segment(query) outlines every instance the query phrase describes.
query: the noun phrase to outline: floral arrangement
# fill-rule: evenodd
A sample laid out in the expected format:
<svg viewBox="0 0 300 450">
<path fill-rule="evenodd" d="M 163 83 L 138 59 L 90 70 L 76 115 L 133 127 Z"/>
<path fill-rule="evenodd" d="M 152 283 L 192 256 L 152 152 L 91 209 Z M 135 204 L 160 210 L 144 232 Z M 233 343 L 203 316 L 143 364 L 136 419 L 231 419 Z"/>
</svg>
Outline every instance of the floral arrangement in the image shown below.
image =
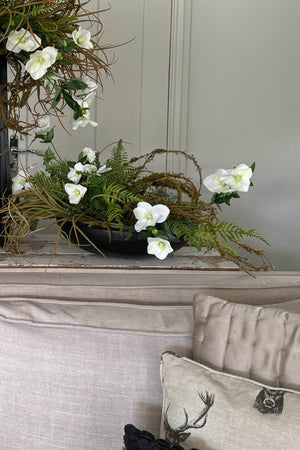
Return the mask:
<svg viewBox="0 0 300 450">
<path fill-rule="evenodd" d="M 102 86 L 101 74 L 110 75 L 110 64 L 105 51 L 110 46 L 104 47 L 100 43 L 102 24 L 98 14 L 104 11 L 90 12 L 84 9 L 88 1 L 72 0 L 18 0 L 6 1 L 0 0 L 0 58 L 7 63 L 12 71 L 12 80 L 0 86 L 1 93 L 0 100 L 0 116 L 5 127 L 22 134 L 27 134 L 38 127 L 38 122 L 44 117 L 50 115 L 56 115 L 61 124 L 65 128 L 62 119 L 63 111 L 66 105 L 73 111 L 73 130 L 88 124 L 94 126 L 98 125 L 90 118 L 90 107 L 96 95 L 97 86 Z M 29 119 L 27 123 L 22 120 L 21 110 L 24 106 L 28 109 Z M 33 97 L 34 93 L 36 97 L 35 104 L 29 105 L 28 99 Z M 93 25 L 94 34 L 87 28 L 87 23 L 89 28 Z"/>
<path fill-rule="evenodd" d="M 35 138 L 50 145 L 42 155 L 44 168 L 38 171 L 31 168 L 20 171 L 13 181 L 13 194 L 2 200 L 3 205 L 0 211 L 2 217 L 4 246 L 7 251 L 20 253 L 20 244 L 23 238 L 54 224 L 58 226 L 58 240 L 62 233 L 66 236 L 65 225 L 70 225 L 69 239 L 73 233 L 79 243 L 81 235 L 96 249 L 95 245 L 84 233 L 83 226 L 103 228 L 109 232 L 116 230 L 128 237 L 136 234 L 138 238 L 147 242 L 147 252 L 162 260 L 171 255 L 177 242 L 184 242 L 199 249 L 216 249 L 222 257 L 235 263 L 244 271 L 268 270 L 270 263 L 262 250 L 253 248 L 246 242 L 251 238 L 268 243 L 255 229 L 247 230 L 219 218 L 220 204 L 230 205 L 231 198 L 239 198 L 238 192 L 246 192 L 252 184 L 251 179 L 255 166 L 239 165 L 232 169 L 220 169 L 203 180 L 200 166 L 194 157 L 183 152 L 157 149 L 150 153 L 129 160 L 121 139 L 104 162 L 101 153 L 85 147 L 75 161 L 63 161 L 53 144 L 54 128 L 51 124 L 51 115 L 55 115 L 65 129 L 62 120 L 64 109 L 67 105 L 73 112 L 72 130 L 88 125 L 97 126 L 90 116 L 90 109 L 98 86 L 102 87 L 101 74 L 111 75 L 106 50 L 112 47 L 100 45 L 102 26 L 99 16 L 102 11 L 89 12 L 84 9 L 87 3 L 79 0 L 0 0 L 0 60 L 8 63 L 13 73 L 12 80 L 0 86 L 0 117 L 5 127 L 24 134 L 35 132 Z M 180 155 L 193 163 L 199 176 L 199 186 L 181 173 L 152 172 L 151 165 L 152 160 L 167 153 Z M 213 194 L 211 201 L 206 202 L 201 199 L 202 182 Z M 29 118 L 27 123 L 21 120 L 22 107 L 27 107 Z M 255 265 L 246 258 L 247 253 L 256 256 L 259 262 Z M 86 26 L 87 20 L 94 27 L 94 36 Z M 34 93 L 37 102 L 31 106 L 28 101 Z M 44 225 L 43 219 L 51 219 L 50 224 Z"/>
<path fill-rule="evenodd" d="M 44 224 L 37 229 L 40 219 L 53 219 L 47 226 L 58 225 L 58 239 L 68 223 L 71 230 L 78 240 L 81 235 L 95 248 L 95 244 L 83 233 L 82 226 L 97 227 L 110 231 L 117 230 L 129 237 L 136 233 L 138 238 L 148 242 L 147 252 L 162 260 L 173 253 L 173 245 L 181 241 L 199 249 L 217 249 L 222 257 L 235 263 L 245 271 L 268 269 L 270 265 L 263 251 L 253 248 L 244 241 L 252 237 L 267 243 L 254 229 L 244 230 L 236 225 L 220 219 L 219 212 L 221 203 L 229 205 L 232 198 L 240 197 L 238 192 L 246 192 L 252 184 L 251 179 L 254 167 L 241 164 L 230 170 L 220 169 L 203 180 L 204 184 L 213 194 L 210 203 L 201 200 L 202 175 L 200 166 L 194 157 L 181 151 L 172 151 L 157 149 L 145 155 L 129 160 L 121 140 L 115 144 L 108 159 L 104 162 L 102 154 L 109 146 L 99 153 L 87 147 L 80 152 L 76 161 L 65 161 L 61 159 L 52 142 L 53 129 L 42 133 L 41 128 L 36 137 L 52 144 L 42 156 L 44 168 L 38 171 L 31 169 L 19 173 L 13 180 L 13 195 L 8 198 L 2 212 L 5 216 L 5 248 L 10 251 L 20 251 L 20 243 L 23 238 L 44 228 Z M 153 159 L 168 153 L 180 155 L 193 163 L 199 176 L 198 188 L 190 179 L 179 173 L 153 172 L 150 167 Z M 255 255 L 260 261 L 259 265 L 252 264 L 246 257 L 239 254 L 241 250 L 245 253 Z M 102 248 L 96 248 L 101 254 Z"/>
</svg>

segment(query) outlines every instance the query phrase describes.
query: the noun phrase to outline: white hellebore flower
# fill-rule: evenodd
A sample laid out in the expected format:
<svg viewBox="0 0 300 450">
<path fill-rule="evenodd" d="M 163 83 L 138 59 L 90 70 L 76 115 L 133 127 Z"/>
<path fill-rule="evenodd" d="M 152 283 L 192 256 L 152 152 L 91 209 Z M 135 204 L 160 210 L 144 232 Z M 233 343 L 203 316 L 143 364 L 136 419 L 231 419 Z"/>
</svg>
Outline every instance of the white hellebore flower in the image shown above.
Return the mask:
<svg viewBox="0 0 300 450">
<path fill-rule="evenodd" d="M 77 172 L 81 172 L 92 173 L 97 171 L 97 167 L 92 164 L 88 164 L 76 163 L 74 167 L 74 168 L 76 171 Z"/>
<path fill-rule="evenodd" d="M 87 188 L 79 184 L 66 183 L 64 187 L 66 192 L 69 196 L 69 203 L 72 204 L 78 204 L 85 194 L 87 190 Z"/>
<path fill-rule="evenodd" d="M 87 86 L 86 88 L 81 91 L 84 95 L 88 95 L 96 91 L 98 87 L 97 83 L 91 78 L 86 75 L 84 75 L 81 79 Z"/>
<path fill-rule="evenodd" d="M 79 27 L 79 29 L 73 31 L 72 36 L 75 43 L 79 46 L 86 49 L 92 49 L 93 47 L 93 45 L 91 41 L 90 43 L 91 37 L 91 33 L 87 30 L 86 30 L 81 27 Z"/>
<path fill-rule="evenodd" d="M 83 152 L 83 156 L 86 156 L 89 163 L 93 163 L 95 160 L 96 156 L 96 152 L 90 148 L 89 147 L 85 147 L 82 152 Z"/>
<path fill-rule="evenodd" d="M 18 174 L 14 177 L 12 179 L 12 193 L 15 194 L 16 194 L 22 191 L 22 190 L 26 190 L 30 188 L 30 184 L 27 182 L 25 172 L 22 170 L 18 172 Z"/>
<path fill-rule="evenodd" d="M 83 166 L 83 171 L 90 174 L 98 172 L 97 171 L 97 167 L 95 165 L 91 164 L 86 164 L 84 165 Z"/>
<path fill-rule="evenodd" d="M 160 238 L 154 238 L 148 237 L 147 240 L 148 241 L 147 252 L 148 254 L 155 255 L 158 259 L 162 260 L 166 258 L 169 253 L 173 252 L 173 249 L 168 241 L 164 239 Z"/>
<path fill-rule="evenodd" d="M 165 205 L 160 204 L 153 206 L 146 202 L 139 202 L 133 212 L 135 216 L 138 220 L 135 225 L 135 229 L 138 233 L 143 230 L 146 230 L 148 226 L 153 226 L 157 223 L 161 223 L 166 220 L 170 212 L 169 208 Z"/>
<path fill-rule="evenodd" d="M 25 68 L 30 74 L 33 79 L 36 80 L 42 77 L 46 74 L 48 68 L 52 66 L 55 62 L 58 54 L 58 50 L 53 47 L 49 46 L 40 51 L 39 50 L 34 53 L 30 55 L 30 60 L 26 63 Z"/>
<path fill-rule="evenodd" d="M 71 97 L 78 103 L 78 105 L 83 109 L 89 109 L 91 106 L 96 96 L 96 92 L 92 92 L 86 95 L 77 93 L 76 94 Z"/>
<path fill-rule="evenodd" d="M 106 167 L 106 165 L 101 166 L 98 170 L 97 169 L 96 175 L 99 175 L 97 176 L 101 175 L 101 174 L 109 171 L 112 170 L 111 167 Z"/>
<path fill-rule="evenodd" d="M 67 176 L 69 180 L 73 182 L 74 184 L 78 184 L 80 180 L 82 175 L 81 174 L 77 172 L 75 168 L 70 168 L 70 171 L 69 171 Z"/>
<path fill-rule="evenodd" d="M 240 164 L 234 168 L 227 171 L 228 173 L 227 181 L 228 185 L 232 188 L 233 191 L 236 191 L 247 192 L 249 188 L 250 184 L 250 179 L 252 176 L 252 169 L 250 168 L 245 164 Z"/>
<path fill-rule="evenodd" d="M 23 28 L 15 31 L 8 37 L 6 46 L 7 50 L 16 53 L 18 53 L 23 50 L 27 52 L 31 52 L 35 50 L 39 47 L 41 43 L 41 39 L 36 35 L 31 33 Z"/>
<path fill-rule="evenodd" d="M 91 121 L 90 118 L 90 112 L 88 111 L 81 117 L 80 117 L 75 121 L 73 123 L 72 129 L 75 130 L 76 130 L 80 127 L 84 127 L 89 124 L 92 126 L 96 127 L 98 125 L 97 122 Z"/>
<path fill-rule="evenodd" d="M 233 192 L 234 188 L 233 190 L 228 184 L 228 171 L 227 171 L 223 169 L 219 169 L 213 174 L 212 174 L 205 178 L 203 182 L 207 189 L 212 192 L 215 193 L 222 193 Z"/>
<path fill-rule="evenodd" d="M 38 122 L 38 126 L 35 130 L 35 134 L 38 134 L 45 135 L 50 131 L 51 127 L 50 116 L 48 116 L 41 118 Z"/>
<path fill-rule="evenodd" d="M 75 171 L 78 172 L 92 173 L 97 171 L 97 167 L 95 165 L 89 164 L 83 164 L 79 162 L 80 163 L 76 163 L 74 167 Z"/>
<path fill-rule="evenodd" d="M 72 96 L 74 100 L 78 103 L 81 108 L 90 108 L 94 99 L 95 99 L 96 95 L 96 91 L 98 87 L 97 83 L 92 79 L 86 75 L 85 75 L 80 79 L 87 85 L 84 89 L 80 90 L 77 90 L 73 96 Z"/>
<path fill-rule="evenodd" d="M 74 95 L 72 95 L 73 100 L 78 103 L 79 107 L 83 109 L 89 109 L 92 105 L 93 101 L 94 101 L 96 96 L 96 92 L 91 92 L 91 93 L 86 95 L 77 93 Z"/>
</svg>

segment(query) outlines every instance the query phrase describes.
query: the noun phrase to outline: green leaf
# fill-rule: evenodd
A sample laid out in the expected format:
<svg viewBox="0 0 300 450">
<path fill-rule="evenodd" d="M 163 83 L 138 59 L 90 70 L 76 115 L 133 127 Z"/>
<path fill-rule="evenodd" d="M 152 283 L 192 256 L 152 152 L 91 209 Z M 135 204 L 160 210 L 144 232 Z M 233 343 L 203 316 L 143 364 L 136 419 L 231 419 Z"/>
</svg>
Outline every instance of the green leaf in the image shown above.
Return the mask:
<svg viewBox="0 0 300 450">
<path fill-rule="evenodd" d="M 256 164 L 254 161 L 250 167 L 253 173 L 255 170 Z"/>
<path fill-rule="evenodd" d="M 51 168 L 51 164 L 50 164 L 53 159 L 55 159 L 55 155 L 53 151 L 49 148 L 48 148 L 43 156 L 43 162 L 46 169 L 46 170 L 50 170 Z"/>
<path fill-rule="evenodd" d="M 83 116 L 86 111 L 87 110 L 84 110 L 79 107 L 80 108 L 76 110 L 73 115 L 73 119 L 76 120 L 81 117 Z"/>
<path fill-rule="evenodd" d="M 49 148 L 48 148 L 45 153 L 44 156 L 44 158 L 48 159 L 49 161 L 53 159 L 55 159 L 55 155 L 53 151 Z"/>
<path fill-rule="evenodd" d="M 138 239 L 145 240 L 149 237 L 153 237 L 152 233 L 145 230 L 138 233 Z"/>
<path fill-rule="evenodd" d="M 164 222 L 158 225 L 159 229 L 159 233 L 157 235 L 158 237 L 162 237 L 160 234 L 162 233 L 161 228 L 164 230 L 163 233 L 166 236 L 162 238 L 169 240 L 171 242 L 179 242 L 179 240 L 172 232 L 167 221 Z"/>
<path fill-rule="evenodd" d="M 87 84 L 81 80 L 75 78 L 69 82 L 62 85 L 62 88 L 68 90 L 82 90 L 86 88 L 87 86 Z"/>
<path fill-rule="evenodd" d="M 215 193 L 212 198 L 211 201 L 212 205 L 213 203 L 215 204 L 219 207 L 220 204 L 225 203 L 225 204 L 230 206 L 230 202 L 232 198 L 240 198 L 239 194 L 235 191 L 234 192 L 226 193 Z"/>
<path fill-rule="evenodd" d="M 41 152 L 36 150 L 34 152 L 37 156 L 44 157 L 45 153 L 44 155 L 44 152 Z"/>
<path fill-rule="evenodd" d="M 76 111 L 80 108 L 78 104 L 72 97 L 69 93 L 63 90 L 62 89 L 62 94 L 64 98 L 64 99 L 67 104 L 72 110 Z"/>
<path fill-rule="evenodd" d="M 92 203 L 92 207 L 97 210 L 104 211 L 105 209 L 105 208 L 102 204 L 100 200 L 98 198 L 94 198 L 91 203 Z"/>
<path fill-rule="evenodd" d="M 44 143 L 48 143 L 52 142 L 52 141 L 54 137 L 54 127 L 46 134 L 36 134 L 36 138 L 41 140 L 40 142 Z"/>
<path fill-rule="evenodd" d="M 73 64 L 71 62 L 65 59 L 63 59 L 58 62 L 66 66 L 70 66 Z"/>
<path fill-rule="evenodd" d="M 63 54 L 66 54 L 73 50 L 76 46 L 75 42 L 70 42 L 70 43 L 64 46 L 61 50 Z"/>
<path fill-rule="evenodd" d="M 55 94 L 52 104 L 52 109 L 54 109 L 57 105 L 61 99 L 62 94 L 62 90 L 60 86 L 59 85 L 55 85 Z"/>
</svg>

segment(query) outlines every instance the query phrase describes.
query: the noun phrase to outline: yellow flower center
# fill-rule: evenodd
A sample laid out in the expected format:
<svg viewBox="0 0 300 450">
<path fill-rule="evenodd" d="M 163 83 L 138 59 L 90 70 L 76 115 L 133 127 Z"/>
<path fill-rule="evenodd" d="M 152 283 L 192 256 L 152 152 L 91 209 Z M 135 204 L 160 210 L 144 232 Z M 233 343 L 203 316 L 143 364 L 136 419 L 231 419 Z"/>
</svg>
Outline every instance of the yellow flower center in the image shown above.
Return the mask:
<svg viewBox="0 0 300 450">
<path fill-rule="evenodd" d="M 236 184 L 240 184 L 242 180 L 243 176 L 241 174 L 237 174 L 233 176 L 234 180 L 234 181 Z"/>
<path fill-rule="evenodd" d="M 158 243 L 158 247 L 161 249 L 165 249 L 167 245 L 165 242 L 161 241 Z"/>
<path fill-rule="evenodd" d="M 153 214 L 151 212 L 147 212 L 146 214 L 145 212 L 144 218 L 147 220 L 152 221 L 153 219 Z"/>
</svg>

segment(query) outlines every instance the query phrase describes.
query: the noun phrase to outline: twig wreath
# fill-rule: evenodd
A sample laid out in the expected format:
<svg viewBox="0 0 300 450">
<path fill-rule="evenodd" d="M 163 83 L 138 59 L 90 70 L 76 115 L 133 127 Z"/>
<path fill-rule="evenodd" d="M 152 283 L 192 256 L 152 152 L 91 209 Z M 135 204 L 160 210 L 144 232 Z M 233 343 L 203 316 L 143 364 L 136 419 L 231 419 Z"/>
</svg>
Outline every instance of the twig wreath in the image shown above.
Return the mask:
<svg viewBox="0 0 300 450">
<path fill-rule="evenodd" d="M 84 6 L 88 3 L 77 0 L 19 0 L 5 1 L 1 0 L 0 5 L 0 53 L 6 60 L 12 72 L 12 80 L 0 87 L 2 94 L 0 98 L 0 115 L 5 127 L 20 133 L 25 134 L 38 127 L 39 121 L 45 116 L 56 114 L 60 122 L 66 104 L 72 109 L 74 122 L 79 126 L 84 126 L 91 122 L 89 108 L 94 97 L 97 85 L 102 86 L 102 75 L 111 76 L 110 68 L 112 61 L 108 60 L 106 50 L 114 46 L 103 46 L 100 42 L 103 28 L 99 14 L 105 11 L 87 11 Z M 29 119 L 26 123 L 21 117 L 21 110 L 25 106 L 29 114 Z M 93 35 L 86 29 L 87 21 L 94 31 Z"/>
</svg>

